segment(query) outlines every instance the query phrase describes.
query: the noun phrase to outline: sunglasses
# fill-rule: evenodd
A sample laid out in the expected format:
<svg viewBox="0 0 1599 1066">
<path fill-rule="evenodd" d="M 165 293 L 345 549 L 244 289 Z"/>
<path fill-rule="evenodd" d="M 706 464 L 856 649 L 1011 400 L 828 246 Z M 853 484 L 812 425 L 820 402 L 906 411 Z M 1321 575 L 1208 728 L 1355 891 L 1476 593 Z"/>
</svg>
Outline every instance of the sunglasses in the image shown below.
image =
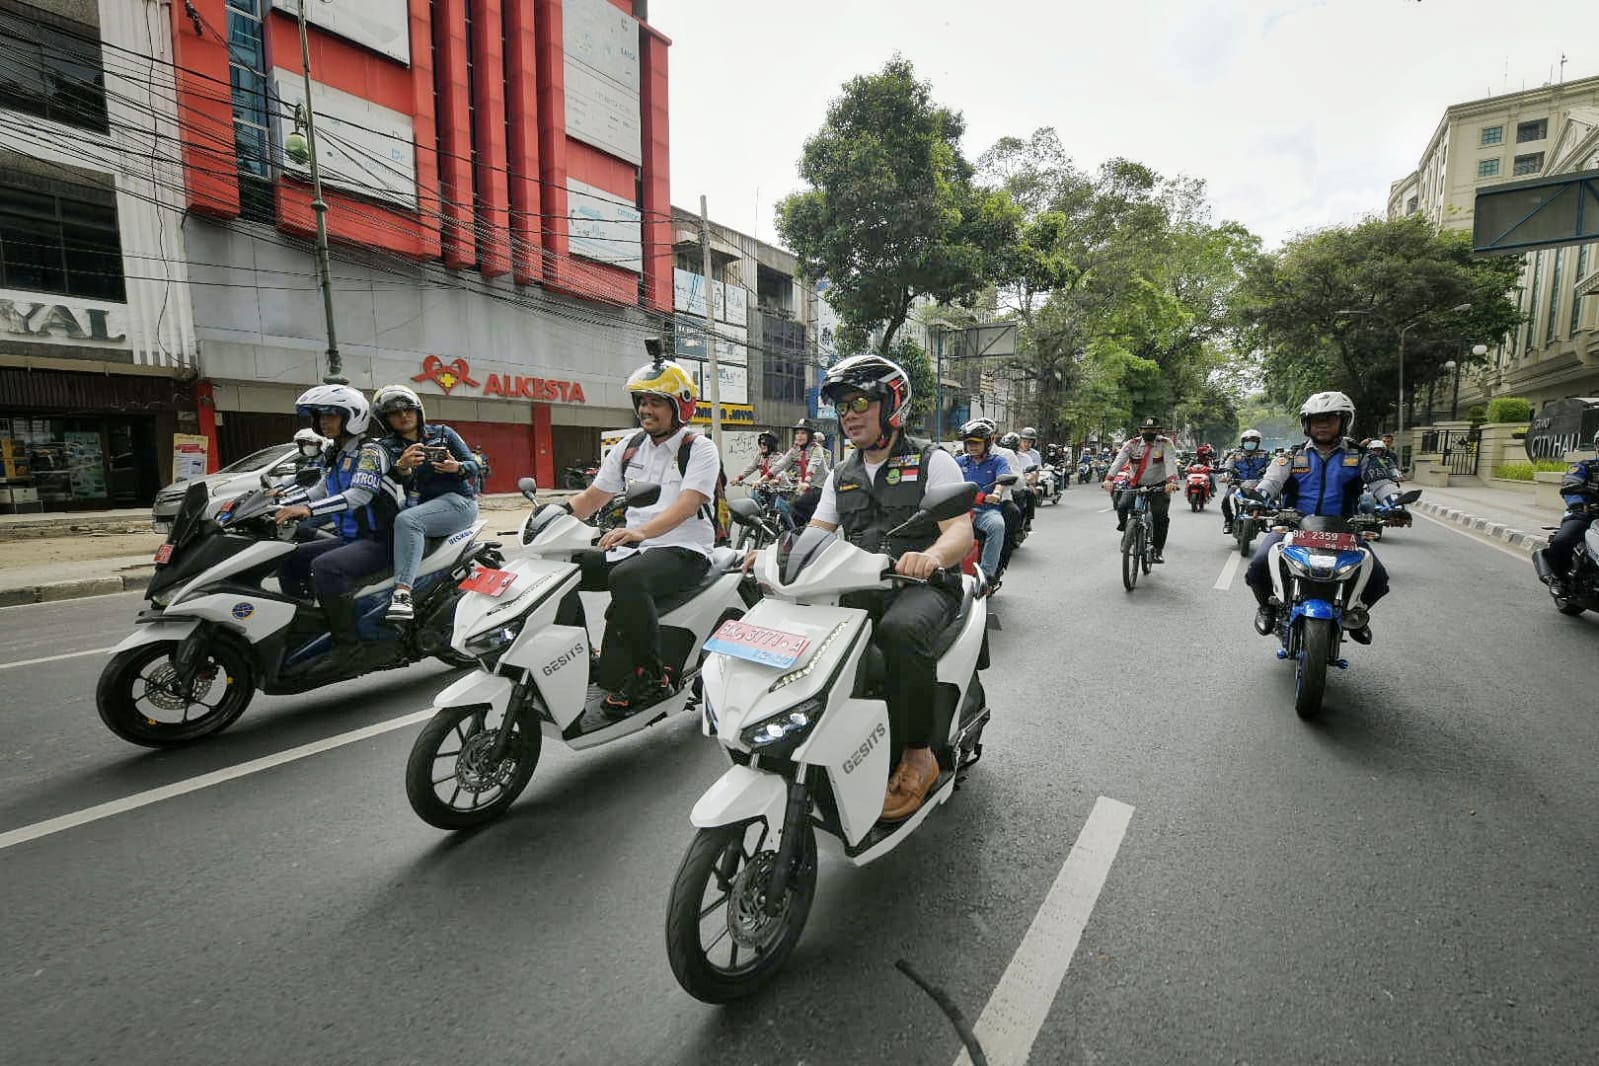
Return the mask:
<svg viewBox="0 0 1599 1066">
<path fill-rule="evenodd" d="M 833 407 L 837 415 L 842 416 L 847 413 L 864 414 L 875 401 L 866 395 L 862 394 L 847 400 L 834 401 Z"/>
</svg>

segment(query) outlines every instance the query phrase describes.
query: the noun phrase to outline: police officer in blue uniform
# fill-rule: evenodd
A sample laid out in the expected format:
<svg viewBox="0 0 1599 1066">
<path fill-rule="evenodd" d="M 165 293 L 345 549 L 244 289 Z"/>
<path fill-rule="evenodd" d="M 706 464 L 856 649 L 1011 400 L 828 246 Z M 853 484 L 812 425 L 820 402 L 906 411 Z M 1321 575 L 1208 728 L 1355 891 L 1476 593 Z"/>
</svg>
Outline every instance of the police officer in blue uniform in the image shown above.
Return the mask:
<svg viewBox="0 0 1599 1066">
<path fill-rule="evenodd" d="M 1599 457 L 1572 464 L 1562 479 L 1560 490 L 1568 509 L 1559 528 L 1549 539 L 1546 558 L 1551 567 L 1551 590 L 1557 597 L 1566 595 L 1565 582 L 1577 549 L 1583 542 L 1587 530 L 1599 516 Z M 1594 448 L 1599 452 L 1599 431 L 1593 437 Z"/>
<path fill-rule="evenodd" d="M 1370 491 L 1378 500 L 1388 500 L 1397 488 L 1387 477 L 1368 485 L 1365 474 L 1370 468 L 1364 449 L 1348 436 L 1356 412 L 1351 399 L 1339 392 L 1321 392 L 1310 397 L 1301 408 L 1301 424 L 1308 440 L 1272 462 L 1255 489 L 1268 502 L 1281 496 L 1280 506 L 1311 515 L 1351 518 L 1357 513 L 1362 492 Z M 1269 567 L 1269 550 L 1283 539 L 1283 534 L 1275 533 L 1263 538 L 1249 565 L 1246 580 L 1259 604 L 1255 626 L 1263 636 L 1275 632 L 1276 610 L 1270 599 L 1274 592 Z M 1368 609 L 1389 591 L 1387 569 L 1373 553 L 1373 568 L 1363 593 L 1363 606 Z M 1372 638 L 1369 624 L 1350 629 L 1349 636 L 1358 643 L 1369 644 Z"/>
<path fill-rule="evenodd" d="M 1263 437 L 1258 431 L 1251 428 L 1243 431 L 1240 437 L 1240 446 L 1224 460 L 1223 469 L 1228 475 L 1231 485 L 1253 491 L 1255 484 L 1264 474 L 1270 462 L 1270 456 L 1263 451 Z M 1232 535 L 1234 512 L 1231 498 L 1232 494 L 1230 489 L 1222 498 L 1222 507 L 1224 522 L 1224 534 Z"/>
<path fill-rule="evenodd" d="M 324 460 L 324 479 L 313 487 L 291 489 L 280 498 L 283 505 L 273 516 L 276 522 L 325 517 L 337 539 L 321 538 L 302 544 L 282 562 L 278 580 L 284 592 L 307 600 L 314 594 L 321 606 L 334 642 L 332 652 L 320 661 L 334 665 L 358 647 L 355 606 L 352 594 L 356 579 L 388 569 L 393 559 L 392 524 L 404 501 L 403 489 L 390 476 L 392 457 L 368 431 L 371 423 L 370 406 L 361 392 L 347 385 L 317 385 L 300 396 L 295 411 L 333 442 Z"/>
</svg>

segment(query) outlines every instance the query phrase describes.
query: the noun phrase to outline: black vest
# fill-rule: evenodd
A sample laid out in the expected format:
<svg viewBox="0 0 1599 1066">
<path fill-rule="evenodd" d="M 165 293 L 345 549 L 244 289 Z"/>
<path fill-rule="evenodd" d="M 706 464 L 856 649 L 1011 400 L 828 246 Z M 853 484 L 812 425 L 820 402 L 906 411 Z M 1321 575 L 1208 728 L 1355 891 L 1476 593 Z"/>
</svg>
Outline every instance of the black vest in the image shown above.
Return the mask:
<svg viewBox="0 0 1599 1066">
<path fill-rule="evenodd" d="M 872 480 L 866 477 L 864 451 L 856 449 L 834 471 L 834 489 L 841 530 L 846 540 L 866 551 L 883 552 L 895 558 L 908 551 L 925 551 L 938 539 L 937 527 L 922 536 L 887 538 L 887 532 L 910 519 L 920 507 L 930 466 L 930 459 L 934 444 L 909 438 L 901 433 L 889 455 Z"/>
</svg>

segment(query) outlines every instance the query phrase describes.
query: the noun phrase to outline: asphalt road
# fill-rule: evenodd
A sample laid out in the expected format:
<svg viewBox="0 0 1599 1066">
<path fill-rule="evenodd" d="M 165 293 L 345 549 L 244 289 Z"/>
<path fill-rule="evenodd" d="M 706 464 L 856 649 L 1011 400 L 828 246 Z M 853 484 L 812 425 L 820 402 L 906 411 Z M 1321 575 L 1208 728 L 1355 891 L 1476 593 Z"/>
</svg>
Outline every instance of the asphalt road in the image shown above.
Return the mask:
<svg viewBox="0 0 1599 1066">
<path fill-rule="evenodd" d="M 889 857 L 860 870 L 825 852 L 816 904 L 796 955 L 765 994 L 729 1009 L 703 1006 L 675 986 L 662 943 L 667 890 L 691 833 L 686 813 L 725 762 L 688 718 L 585 754 L 547 745 L 535 780 L 507 818 L 474 836 L 449 837 L 418 822 L 405 802 L 401 773 L 417 724 L 0 849 L 0 1061 L 34 1063 L 954 1063 L 959 1041 L 933 1002 L 892 968 L 905 958 L 976 1019 L 1016 954 L 1100 796 L 1135 809 L 1030 1057 L 1033 1063 L 1592 1063 L 1599 1040 L 1599 726 L 1594 699 L 1599 619 L 1557 616 L 1524 560 L 1424 519 L 1381 545 L 1396 591 L 1374 613 L 1375 645 L 1349 649 L 1350 670 L 1332 676 L 1325 719 L 1306 725 L 1292 713 L 1292 671 L 1249 626 L 1253 606 L 1240 574 L 1217 589 L 1230 555 L 1215 513 L 1174 512 L 1167 564 L 1125 594 L 1105 497 L 1080 487 L 1042 514 L 997 600 L 987 753 L 954 800 Z M 93 713 L 100 653 L 0 670 L 0 834 L 424 709 L 451 673 L 426 665 L 299 697 L 260 698 L 232 730 L 191 750 L 152 754 L 116 741 Z M 136 594 L 0 610 L 0 665 L 108 647 L 130 627 Z"/>
</svg>

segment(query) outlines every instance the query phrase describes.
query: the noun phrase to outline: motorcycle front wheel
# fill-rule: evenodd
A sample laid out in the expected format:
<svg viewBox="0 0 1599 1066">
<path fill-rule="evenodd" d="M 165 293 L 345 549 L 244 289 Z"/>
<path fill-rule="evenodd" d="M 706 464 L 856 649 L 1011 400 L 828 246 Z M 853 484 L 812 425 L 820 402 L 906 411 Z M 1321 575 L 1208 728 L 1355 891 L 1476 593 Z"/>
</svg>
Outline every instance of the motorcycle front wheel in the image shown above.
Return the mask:
<svg viewBox="0 0 1599 1066">
<path fill-rule="evenodd" d="M 192 682 L 183 691 L 171 658 L 178 645 L 176 641 L 164 641 L 131 648 L 113 657 L 102 670 L 96 689 L 96 707 L 102 721 L 117 737 L 142 746 L 158 748 L 179 746 L 220 732 L 237 720 L 253 698 L 255 685 L 253 665 L 247 655 L 231 642 L 216 642 L 205 650 Z"/>
<path fill-rule="evenodd" d="M 1235 535 L 1241 556 L 1247 557 L 1251 555 L 1251 548 L 1255 533 L 1252 521 L 1243 519 L 1235 519 Z"/>
<path fill-rule="evenodd" d="M 792 952 L 804 928 L 814 898 L 817 873 L 817 850 L 813 828 L 806 822 L 796 829 L 804 833 L 797 869 L 792 872 L 777 914 L 768 914 L 763 903 L 778 853 L 764 846 L 768 835 L 763 820 L 699 830 L 687 851 L 672 886 L 666 924 L 667 953 L 673 973 L 685 991 L 705 1003 L 722 1004 L 751 995 L 772 978 Z"/>
<path fill-rule="evenodd" d="M 1303 719 L 1313 718 L 1321 711 L 1332 647 L 1334 620 L 1321 618 L 1303 618 L 1296 681 L 1295 711 Z"/>
<path fill-rule="evenodd" d="M 426 823 L 440 829 L 455 831 L 478 827 L 502 815 L 523 791 L 536 768 L 542 748 L 542 732 L 536 727 L 526 729 L 520 715 L 509 718 L 513 733 L 501 759 L 494 765 L 488 765 L 504 722 L 487 725 L 492 709 L 488 703 L 441 709 L 420 731 L 408 759 L 405 774 L 406 795 L 414 812 Z"/>
</svg>

